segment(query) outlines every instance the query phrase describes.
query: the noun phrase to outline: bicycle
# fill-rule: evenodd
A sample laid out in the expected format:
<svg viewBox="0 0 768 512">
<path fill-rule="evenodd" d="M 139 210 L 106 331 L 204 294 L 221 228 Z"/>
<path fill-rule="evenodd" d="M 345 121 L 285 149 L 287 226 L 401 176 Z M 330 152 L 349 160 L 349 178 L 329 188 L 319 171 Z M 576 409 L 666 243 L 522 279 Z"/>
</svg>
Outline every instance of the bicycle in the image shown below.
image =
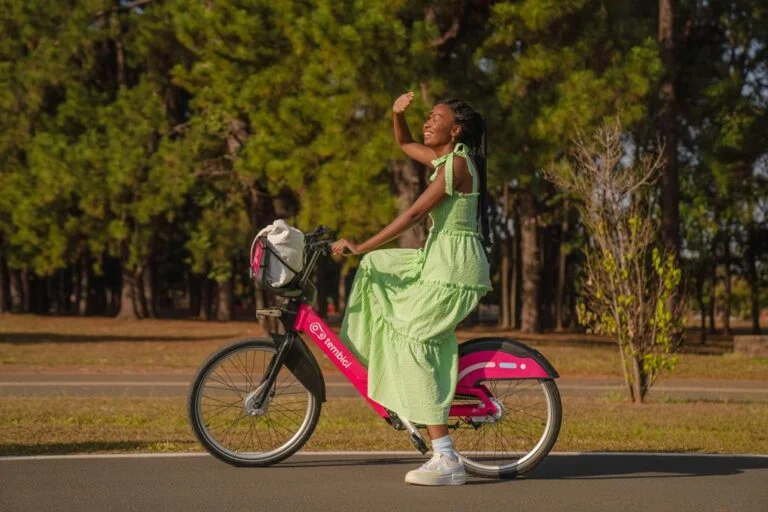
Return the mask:
<svg viewBox="0 0 768 512">
<path fill-rule="evenodd" d="M 285 299 L 279 307 L 257 310 L 257 315 L 280 318 L 285 334 L 270 332 L 268 337 L 245 339 L 217 351 L 200 367 L 189 390 L 188 402 L 190 422 L 198 439 L 210 454 L 231 465 L 256 467 L 269 466 L 290 457 L 306 443 L 315 430 L 326 395 L 325 381 L 317 361 L 299 334 L 304 333 L 319 347 L 380 417 L 396 430 L 407 430 L 412 443 L 423 455 L 429 450 L 420 430 L 426 426 L 409 422 L 367 397 L 367 370 L 312 308 L 317 292 L 310 278 L 319 257 L 330 255 L 333 240 L 325 237 L 331 230 L 323 225 L 305 235 L 305 266 L 286 287 L 270 289 Z M 559 375 L 542 354 L 518 341 L 484 336 L 459 344 L 458 383 L 449 414 L 449 425 L 457 452 L 469 473 L 481 477 L 510 478 L 530 470 L 549 453 L 559 434 L 562 412 L 560 396 L 555 380 Z M 265 280 L 261 285 L 271 288 Z"/>
</svg>

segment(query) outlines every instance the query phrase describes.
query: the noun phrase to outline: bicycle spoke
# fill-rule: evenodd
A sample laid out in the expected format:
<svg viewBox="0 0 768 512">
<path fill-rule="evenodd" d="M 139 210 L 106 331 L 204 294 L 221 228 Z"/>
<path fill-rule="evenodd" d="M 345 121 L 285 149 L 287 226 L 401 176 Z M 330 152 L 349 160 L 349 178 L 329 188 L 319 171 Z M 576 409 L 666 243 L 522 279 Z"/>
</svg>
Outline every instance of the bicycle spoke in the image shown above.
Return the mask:
<svg viewBox="0 0 768 512">
<path fill-rule="evenodd" d="M 221 368 L 224 372 L 228 379 L 229 379 L 230 383 L 234 390 L 236 390 L 241 397 L 242 398 L 244 397 L 243 394 L 240 389 L 236 386 L 226 370 L 225 366 L 223 365 L 222 364 Z"/>
<path fill-rule="evenodd" d="M 208 395 L 203 395 L 202 398 L 203 398 L 216 401 L 221 403 L 225 405 L 226 406 L 233 406 L 236 404 L 241 403 L 241 400 L 236 400 L 232 402 L 226 402 L 222 400 L 212 397 Z"/>
<path fill-rule="evenodd" d="M 219 378 L 215 378 L 211 375 L 210 379 L 221 384 L 227 388 L 225 389 L 228 389 L 234 391 L 238 391 L 237 387 L 232 387 L 229 383 L 224 381 Z"/>
</svg>

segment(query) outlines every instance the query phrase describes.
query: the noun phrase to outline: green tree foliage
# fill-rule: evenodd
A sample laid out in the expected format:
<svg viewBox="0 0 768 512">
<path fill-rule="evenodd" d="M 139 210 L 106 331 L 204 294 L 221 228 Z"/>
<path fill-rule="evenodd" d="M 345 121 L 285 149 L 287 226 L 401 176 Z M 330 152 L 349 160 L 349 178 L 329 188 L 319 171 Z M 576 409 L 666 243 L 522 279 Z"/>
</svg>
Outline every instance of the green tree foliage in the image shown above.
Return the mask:
<svg viewBox="0 0 768 512">
<path fill-rule="evenodd" d="M 563 288 L 578 272 L 561 270 L 581 263 L 566 253 L 591 242 L 582 225 L 561 206 L 566 198 L 540 178 L 540 170 L 566 154 L 571 138 L 619 115 L 639 152 L 656 136 L 652 119 L 662 67 L 657 46 L 657 5 L 638 2 L 555 1 L 291 0 L 73 0 L 58 2 L 0 0 L 0 275 L 0 309 L 6 308 L 6 288 L 14 290 L 14 309 L 24 310 L 19 290 L 41 285 L 26 295 L 44 295 L 56 285 L 59 298 L 83 294 L 98 303 L 91 311 L 137 315 L 152 314 L 145 300 L 157 287 L 170 302 L 172 294 L 191 299 L 213 280 L 224 309 L 232 307 L 232 294 L 245 303 L 257 300 L 243 272 L 249 242 L 259 229 L 279 216 L 305 230 L 323 223 L 354 241 L 364 240 L 389 222 L 401 206 L 393 174 L 402 157 L 391 138 L 391 102 L 408 88 L 420 93 L 410 119 L 414 135 L 434 99 L 461 96 L 486 113 L 490 123 L 489 187 L 493 195 L 502 184 L 513 183 L 511 218 L 498 221 L 496 231 L 521 237 L 500 224 L 524 226 L 524 261 L 539 264 L 540 281 L 525 290 L 554 288 L 554 275 L 571 305 L 581 285 Z M 758 312 L 767 269 L 764 161 L 767 20 L 764 3 L 756 0 L 679 1 L 675 17 L 675 65 L 679 113 L 684 267 L 701 282 L 700 309 L 710 306 L 710 290 L 724 290 L 718 303 L 730 303 L 724 270 L 732 271 L 734 283 L 746 281 Z M 358 260 L 350 257 L 329 265 L 328 276 L 350 269 Z M 534 274 L 521 270 L 518 282 Z"/>
<path fill-rule="evenodd" d="M 746 276 L 752 288 L 753 306 L 753 332 L 759 332 L 759 288 L 767 282 L 761 274 L 767 263 L 764 244 L 760 243 L 767 229 L 765 211 L 768 182 L 762 161 L 765 157 L 765 141 L 768 136 L 768 105 L 766 73 L 768 58 L 766 21 L 768 13 L 764 2 L 746 0 L 724 1 L 684 3 L 693 28 L 684 35 L 680 59 L 682 74 L 696 78 L 682 82 L 680 98 L 686 130 L 682 131 L 686 167 L 683 176 L 684 199 L 681 204 L 686 253 L 691 271 L 690 280 L 696 287 L 700 309 L 714 308 L 719 266 L 723 269 L 726 295 L 721 302 L 724 316 L 729 313 L 732 272 Z"/>
<path fill-rule="evenodd" d="M 646 100 L 662 70 L 652 35 L 648 13 L 628 2 L 598 2 L 586 0 L 554 1 L 529 0 L 521 2 L 500 2 L 494 6 L 491 21 L 494 30 L 484 44 L 482 55 L 488 60 L 497 86 L 498 114 L 506 143 L 497 149 L 502 152 L 497 165 L 511 172 L 517 172 L 521 181 L 530 181 L 535 174 L 530 171 L 546 167 L 553 158 L 562 153 L 572 137 L 579 131 L 590 130 L 619 114 L 624 126 L 630 126 L 647 116 Z"/>
</svg>

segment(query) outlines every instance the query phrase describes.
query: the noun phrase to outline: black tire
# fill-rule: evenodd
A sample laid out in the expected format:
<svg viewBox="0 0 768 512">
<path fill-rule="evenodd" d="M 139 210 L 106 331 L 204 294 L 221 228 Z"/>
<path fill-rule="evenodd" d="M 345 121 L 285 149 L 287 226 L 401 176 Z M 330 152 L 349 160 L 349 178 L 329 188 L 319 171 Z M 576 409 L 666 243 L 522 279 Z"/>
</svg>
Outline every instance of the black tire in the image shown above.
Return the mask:
<svg viewBox="0 0 768 512">
<path fill-rule="evenodd" d="M 548 454 L 556 442 L 559 434 L 562 418 L 562 406 L 559 391 L 554 379 L 520 379 L 516 380 L 482 381 L 491 390 L 498 399 L 502 393 L 495 388 L 502 386 L 519 390 L 511 395 L 519 394 L 520 390 L 526 390 L 527 394 L 521 396 L 543 397 L 542 411 L 546 411 L 546 417 L 539 420 L 524 407 L 513 410 L 508 404 L 504 404 L 505 411 L 497 423 L 480 423 L 477 428 L 460 418 L 449 418 L 449 423 L 457 425 L 452 434 L 455 446 L 461 457 L 467 472 L 476 476 L 492 478 L 512 478 L 531 470 Z M 521 413 L 516 415 L 529 423 L 526 427 L 515 430 L 514 425 L 508 428 L 503 425 L 513 425 L 515 411 Z M 506 447 L 514 448 L 516 444 L 523 447 L 519 457 L 513 449 L 504 457 Z M 494 446 L 494 458 L 489 457 L 484 449 L 488 445 Z M 453 404 L 472 402 L 473 400 L 462 401 L 462 397 L 456 396 Z M 496 447 L 502 447 L 502 456 L 496 457 Z M 490 434 L 499 437 L 491 442 L 486 438 Z M 497 349 L 506 351 L 503 345 Z M 510 396 L 509 401 L 516 399 Z M 464 355 L 474 350 L 470 349 Z M 529 441 L 525 439 L 527 433 Z"/>
<path fill-rule="evenodd" d="M 266 368 L 263 362 L 261 373 L 253 378 L 246 376 L 242 387 L 231 378 L 226 366 L 228 360 L 232 361 L 231 368 L 244 368 L 248 374 L 248 368 L 253 365 L 258 374 L 258 354 L 276 353 L 276 346 L 271 338 L 249 338 L 217 351 L 200 367 L 189 390 L 188 399 L 189 420 L 196 437 L 207 451 L 222 461 L 235 466 L 250 467 L 262 467 L 272 465 L 289 457 L 301 448 L 314 432 L 321 412 L 321 400 L 304 387 L 285 366 L 281 369 L 273 393 L 274 397 L 266 412 L 256 418 L 245 413 L 245 407 L 240 403 L 238 412 L 238 401 L 255 389 Z M 213 405 L 215 412 L 211 417 L 227 413 L 229 408 L 238 415 L 226 433 L 237 429 L 242 418 L 248 418 L 250 426 L 247 435 L 251 438 L 266 426 L 270 442 L 278 437 L 278 446 L 266 451 L 239 452 L 239 447 L 233 449 L 225 444 L 226 437 L 222 434 L 223 439 L 217 439 L 210 429 L 213 425 L 205 423 L 203 399 L 215 400 L 226 405 Z M 274 401 L 286 393 L 285 389 L 299 389 L 286 395 L 306 395 L 306 410 L 296 431 L 268 418 L 271 409 L 285 417 L 287 409 L 277 410 Z M 206 384 L 210 378 L 221 387 L 209 386 L 213 389 L 228 391 L 234 401 L 230 403 L 221 397 L 214 398 L 205 394 Z M 279 444 L 279 435 L 287 432 L 290 436 L 286 442 Z M 272 420 L 282 428 L 271 430 Z M 250 362 L 249 352 L 254 353 L 254 361 Z M 226 377 L 216 373 L 218 369 L 222 369 Z M 291 378 L 292 382 L 286 386 L 280 386 Z M 263 448 L 261 436 L 258 440 L 259 447 Z M 240 366 L 234 363 L 236 356 Z M 222 380 L 216 380 L 211 376 L 217 376 Z M 245 354 L 244 364 L 241 354 Z"/>
</svg>

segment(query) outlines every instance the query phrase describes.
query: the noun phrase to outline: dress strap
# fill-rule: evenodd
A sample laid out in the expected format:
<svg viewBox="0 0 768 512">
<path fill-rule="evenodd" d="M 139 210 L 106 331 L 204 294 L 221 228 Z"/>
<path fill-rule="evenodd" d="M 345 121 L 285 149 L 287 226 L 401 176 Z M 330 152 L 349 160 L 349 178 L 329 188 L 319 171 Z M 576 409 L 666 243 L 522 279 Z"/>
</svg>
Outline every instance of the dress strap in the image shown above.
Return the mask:
<svg viewBox="0 0 768 512">
<path fill-rule="evenodd" d="M 452 152 L 432 160 L 432 164 L 435 170 L 429 178 L 430 182 L 434 180 L 441 165 L 445 165 L 445 171 L 446 193 L 449 195 L 454 195 L 453 184 L 453 167 L 454 155 L 462 156 L 465 160 L 472 176 L 472 191 L 474 194 L 477 190 L 476 179 L 476 174 L 474 164 L 469 156 L 469 148 L 463 143 L 457 143 Z"/>
</svg>

